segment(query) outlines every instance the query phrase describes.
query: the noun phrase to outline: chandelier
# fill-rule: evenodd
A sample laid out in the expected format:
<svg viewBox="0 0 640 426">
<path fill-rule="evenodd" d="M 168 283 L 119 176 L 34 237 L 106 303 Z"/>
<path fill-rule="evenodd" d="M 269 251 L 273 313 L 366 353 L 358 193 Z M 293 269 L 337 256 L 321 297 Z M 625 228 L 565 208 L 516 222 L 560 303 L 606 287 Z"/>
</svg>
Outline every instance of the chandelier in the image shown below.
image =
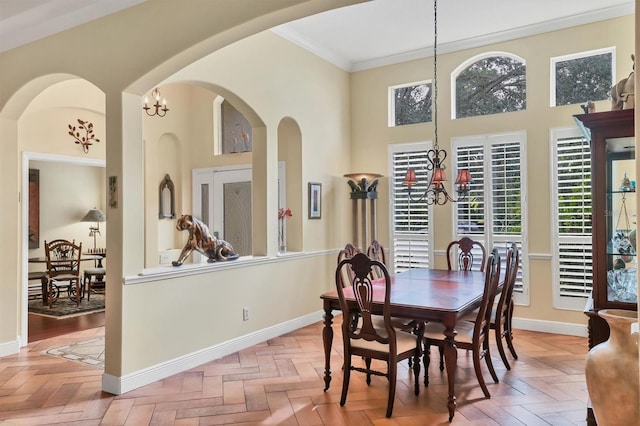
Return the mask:
<svg viewBox="0 0 640 426">
<path fill-rule="evenodd" d="M 427 163 L 423 166 L 429 176 L 426 190 L 416 199 L 411 197 L 412 187 L 418 183 L 415 169 L 411 167 L 407 169 L 403 182 L 403 184 L 407 186 L 409 198 L 414 201 L 424 201 L 428 204 L 445 205 L 447 201 L 456 202 L 461 201 L 468 194 L 469 188 L 472 178 L 468 169 L 460 169 L 455 180 L 457 199 L 450 195 L 445 186 L 447 180 L 445 171 L 446 167 L 443 163 L 447 156 L 447 152 L 443 149 L 440 149 L 438 143 L 438 96 L 437 73 L 437 0 L 434 0 L 434 27 L 433 82 L 432 86 L 433 92 L 433 111 L 434 133 L 434 143 L 433 148 L 427 151 Z"/>
<path fill-rule="evenodd" d="M 156 87 L 151 94 L 152 97 L 155 102 L 153 106 L 151 107 L 148 106 L 149 99 L 146 96 L 143 108 L 148 116 L 154 116 L 156 115 L 160 117 L 164 117 L 169 110 L 166 105 L 166 99 L 162 97 L 162 104 L 160 103 L 161 95 L 159 89 Z M 153 109 L 153 113 L 149 111 Z"/>
</svg>

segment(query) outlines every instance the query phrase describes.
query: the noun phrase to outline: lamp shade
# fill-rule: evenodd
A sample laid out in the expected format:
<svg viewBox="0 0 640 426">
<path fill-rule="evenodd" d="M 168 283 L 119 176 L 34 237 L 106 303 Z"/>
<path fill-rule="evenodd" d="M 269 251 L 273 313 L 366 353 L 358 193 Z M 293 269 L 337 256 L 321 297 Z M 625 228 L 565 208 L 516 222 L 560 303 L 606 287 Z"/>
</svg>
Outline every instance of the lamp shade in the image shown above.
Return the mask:
<svg viewBox="0 0 640 426">
<path fill-rule="evenodd" d="M 408 168 L 405 175 L 403 182 L 404 185 L 408 187 L 408 189 L 411 189 L 413 185 L 417 184 L 417 179 L 415 171 L 413 168 Z"/>
<path fill-rule="evenodd" d="M 81 221 L 84 222 L 104 222 L 106 221 L 106 217 L 105 213 L 98 209 L 96 208 L 92 208 L 94 209 L 89 210 L 86 214 Z"/>
</svg>

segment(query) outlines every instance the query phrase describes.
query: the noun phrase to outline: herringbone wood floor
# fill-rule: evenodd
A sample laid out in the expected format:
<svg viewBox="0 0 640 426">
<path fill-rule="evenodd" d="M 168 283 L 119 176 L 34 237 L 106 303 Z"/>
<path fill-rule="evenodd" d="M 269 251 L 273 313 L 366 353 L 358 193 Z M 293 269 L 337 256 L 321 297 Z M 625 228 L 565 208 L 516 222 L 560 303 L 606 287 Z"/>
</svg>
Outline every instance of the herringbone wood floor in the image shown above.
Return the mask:
<svg viewBox="0 0 640 426">
<path fill-rule="evenodd" d="M 385 378 L 373 377 L 371 386 L 366 385 L 361 374 L 353 372 L 346 406 L 340 407 L 342 348 L 340 331 L 340 317 L 336 317 L 332 364 L 333 379 L 329 391 L 324 392 L 322 379 L 324 360 L 321 335 L 322 323 L 317 323 L 120 396 L 115 396 L 101 392 L 101 370 L 75 362 L 44 355 L 43 350 L 104 334 L 102 327 L 31 343 L 17 355 L 0 358 L 0 424 L 126 425 L 212 425 L 216 424 L 263 425 L 423 425 L 447 424 L 446 393 L 446 378 L 437 368 L 437 361 L 430 364 L 430 388 L 422 388 L 418 398 L 413 393 L 412 379 L 405 362 L 401 363 L 394 411 L 392 419 L 385 419 L 387 384 Z M 501 382 L 494 385 L 485 367 L 483 369 L 492 397 L 485 400 L 476 380 L 469 354 L 460 350 L 457 389 L 458 408 L 453 425 L 585 425 L 587 395 L 584 374 L 584 361 L 588 344 L 585 338 L 516 330 L 516 346 L 520 359 L 512 363 L 512 371 L 505 370 L 494 346 L 493 358 Z M 435 352 L 431 359 L 438 360 Z"/>
</svg>

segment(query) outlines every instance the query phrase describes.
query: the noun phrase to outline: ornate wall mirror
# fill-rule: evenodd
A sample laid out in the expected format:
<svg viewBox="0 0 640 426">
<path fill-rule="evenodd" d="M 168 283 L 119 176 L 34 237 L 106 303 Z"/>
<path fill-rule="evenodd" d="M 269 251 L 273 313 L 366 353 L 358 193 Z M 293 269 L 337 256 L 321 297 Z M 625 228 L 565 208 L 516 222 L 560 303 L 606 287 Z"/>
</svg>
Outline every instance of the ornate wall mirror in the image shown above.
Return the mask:
<svg viewBox="0 0 640 426">
<path fill-rule="evenodd" d="M 175 208 L 175 190 L 174 185 L 169 175 L 166 174 L 160 185 L 159 190 L 159 219 L 172 219 L 176 217 Z"/>
</svg>

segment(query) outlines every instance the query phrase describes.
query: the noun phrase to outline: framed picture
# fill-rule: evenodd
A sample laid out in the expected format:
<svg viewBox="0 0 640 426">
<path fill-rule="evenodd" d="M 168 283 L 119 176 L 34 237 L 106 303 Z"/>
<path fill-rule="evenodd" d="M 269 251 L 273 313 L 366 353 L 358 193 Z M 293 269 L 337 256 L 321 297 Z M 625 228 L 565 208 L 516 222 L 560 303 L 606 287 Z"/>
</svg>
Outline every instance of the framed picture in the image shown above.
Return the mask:
<svg viewBox="0 0 640 426">
<path fill-rule="evenodd" d="M 309 219 L 320 219 L 321 217 L 322 191 L 322 187 L 321 183 L 317 183 L 309 182 L 308 185 L 308 215 Z"/>
<path fill-rule="evenodd" d="M 109 176 L 108 183 L 109 181 L 109 207 L 112 208 L 117 208 L 118 206 L 118 183 L 117 176 Z"/>
</svg>

